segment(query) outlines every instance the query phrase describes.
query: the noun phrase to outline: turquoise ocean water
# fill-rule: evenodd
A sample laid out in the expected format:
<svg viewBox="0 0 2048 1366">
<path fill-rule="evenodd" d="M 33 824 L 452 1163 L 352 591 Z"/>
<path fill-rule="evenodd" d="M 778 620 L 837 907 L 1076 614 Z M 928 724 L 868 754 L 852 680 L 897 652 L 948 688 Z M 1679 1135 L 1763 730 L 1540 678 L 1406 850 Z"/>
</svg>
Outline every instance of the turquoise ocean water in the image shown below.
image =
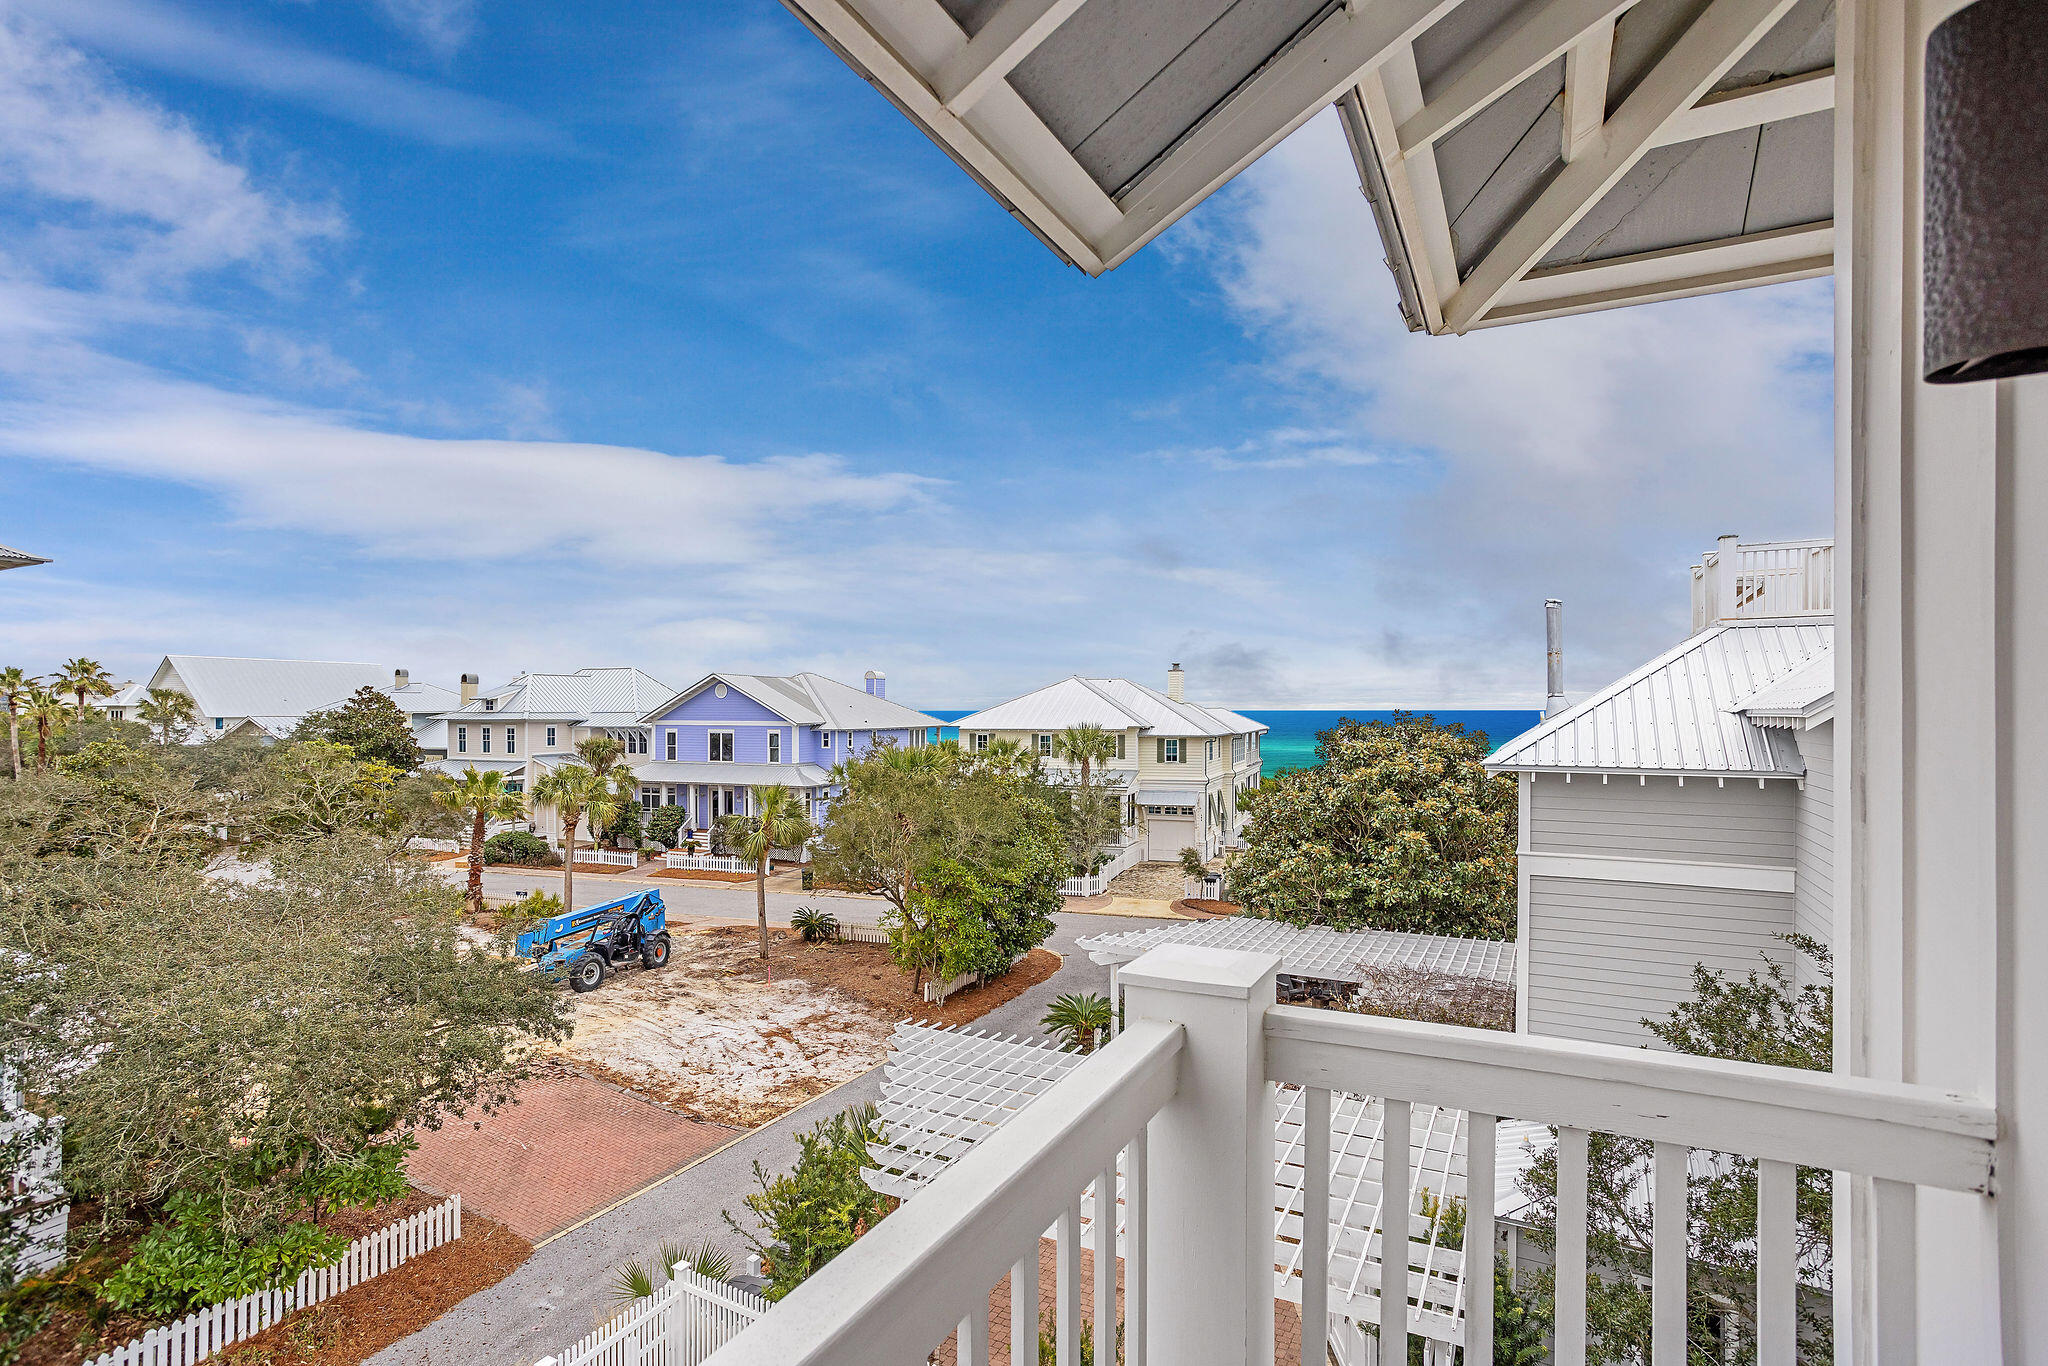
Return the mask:
<svg viewBox="0 0 2048 1366">
<path fill-rule="evenodd" d="M 1393 710 L 1367 709 L 1331 710 L 1271 710 L 1239 709 L 1241 713 L 1270 726 L 1263 745 L 1263 773 L 1270 775 L 1283 768 L 1312 766 L 1317 734 L 1346 717 L 1362 721 L 1392 721 Z M 1541 710 L 1494 710 L 1444 709 L 1431 712 L 1440 723 L 1461 722 L 1468 731 L 1484 732 L 1493 748 L 1534 726 L 1542 718 Z M 950 722 L 971 713 L 961 709 L 932 710 L 928 714 Z M 957 738 L 957 727 L 942 727 L 941 738 Z"/>
</svg>

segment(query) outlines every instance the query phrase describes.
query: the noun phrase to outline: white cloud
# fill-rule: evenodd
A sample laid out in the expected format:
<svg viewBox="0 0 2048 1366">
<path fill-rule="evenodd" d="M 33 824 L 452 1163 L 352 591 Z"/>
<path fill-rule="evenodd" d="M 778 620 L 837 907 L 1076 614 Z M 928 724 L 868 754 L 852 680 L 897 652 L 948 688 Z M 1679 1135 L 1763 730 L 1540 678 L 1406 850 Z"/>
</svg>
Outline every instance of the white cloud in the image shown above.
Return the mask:
<svg viewBox="0 0 2048 1366">
<path fill-rule="evenodd" d="M 342 234 L 342 218 L 331 208 L 303 204 L 255 187 L 244 167 L 226 159 L 184 120 L 123 88 L 75 49 L 51 39 L 22 20 L 0 16 L 0 187 L 53 206 L 38 244 L 57 264 L 78 265 L 118 277 L 177 277 L 194 271 L 238 264 L 271 274 L 297 268 L 311 243 Z"/>
<path fill-rule="evenodd" d="M 452 57 L 474 32 L 477 22 L 477 6 L 474 0 L 379 0 L 379 7 L 394 24 L 412 35 L 436 56 L 444 60 Z"/>
</svg>

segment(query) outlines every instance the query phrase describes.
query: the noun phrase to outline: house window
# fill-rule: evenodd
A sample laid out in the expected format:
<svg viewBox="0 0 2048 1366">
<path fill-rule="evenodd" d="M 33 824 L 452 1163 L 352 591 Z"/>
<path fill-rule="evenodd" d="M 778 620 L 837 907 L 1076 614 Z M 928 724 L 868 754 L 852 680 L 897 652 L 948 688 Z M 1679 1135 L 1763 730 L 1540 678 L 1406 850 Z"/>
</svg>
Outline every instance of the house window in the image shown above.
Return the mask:
<svg viewBox="0 0 2048 1366">
<path fill-rule="evenodd" d="M 976 733 L 973 738 L 973 748 L 975 752 L 984 752 L 988 749 L 992 736 L 987 733 Z"/>
<path fill-rule="evenodd" d="M 456 748 L 458 753 L 467 753 L 467 726 L 457 726 L 456 731 Z"/>
<path fill-rule="evenodd" d="M 225 717 L 213 717 L 213 728 L 217 731 L 224 730 Z"/>
<path fill-rule="evenodd" d="M 555 726 L 549 725 L 545 731 L 545 738 L 546 746 L 550 751 L 555 748 L 557 743 Z"/>
<path fill-rule="evenodd" d="M 1115 758 L 1124 760 L 1127 756 L 1126 749 L 1127 735 L 1123 732 L 1118 732 L 1115 736 Z"/>
<path fill-rule="evenodd" d="M 658 786 L 643 786 L 639 789 L 640 803 L 644 812 L 651 814 L 662 805 L 662 788 Z"/>
<path fill-rule="evenodd" d="M 1040 756 L 1051 757 L 1053 737 L 1047 733 L 1039 733 L 1037 737 L 1037 751 Z"/>
<path fill-rule="evenodd" d="M 505 730 L 505 753 L 510 755 L 517 753 L 516 729 L 509 726 Z"/>
<path fill-rule="evenodd" d="M 635 730 L 628 733 L 626 745 L 627 752 L 634 754 L 646 754 L 648 750 L 648 736 L 645 731 Z"/>
<path fill-rule="evenodd" d="M 781 763 L 780 731 L 772 731 L 767 734 L 767 763 Z"/>
<path fill-rule="evenodd" d="M 665 745 L 665 759 L 672 761 L 677 758 L 677 732 L 673 729 L 664 731 Z"/>
<path fill-rule="evenodd" d="M 491 729 L 488 725 L 480 728 L 481 752 L 488 754 L 491 750 Z"/>
<path fill-rule="evenodd" d="M 831 733 L 828 731 L 819 731 L 819 743 L 821 748 L 828 749 L 831 747 Z"/>
<path fill-rule="evenodd" d="M 494 710 L 496 698 L 483 698 L 482 703 L 483 711 L 490 711 Z"/>
<path fill-rule="evenodd" d="M 1181 740 L 1177 738 L 1161 738 L 1159 742 L 1158 762 L 1165 763 L 1175 763 L 1182 762 Z"/>
<path fill-rule="evenodd" d="M 707 758 L 712 761 L 729 762 L 733 761 L 734 734 L 730 731 L 710 731 L 707 736 Z"/>
<path fill-rule="evenodd" d="M 1205 762 L 1213 762 L 1216 756 L 1216 743 L 1212 738 L 1206 742 Z"/>
</svg>

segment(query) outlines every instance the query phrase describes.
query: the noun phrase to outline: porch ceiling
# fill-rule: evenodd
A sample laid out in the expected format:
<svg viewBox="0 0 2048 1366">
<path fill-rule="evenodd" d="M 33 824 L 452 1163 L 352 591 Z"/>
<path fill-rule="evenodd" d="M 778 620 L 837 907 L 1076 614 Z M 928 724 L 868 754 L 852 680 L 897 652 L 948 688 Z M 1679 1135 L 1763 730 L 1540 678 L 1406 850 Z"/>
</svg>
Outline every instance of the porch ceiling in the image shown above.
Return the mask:
<svg viewBox="0 0 2048 1366">
<path fill-rule="evenodd" d="M 1832 262 L 1833 0 L 788 0 L 784 2 L 1058 254 L 1093 275 L 1111 269 L 1323 107 L 1337 103 L 1383 241 L 1359 249 L 1383 255 L 1395 272 L 1410 327 L 1447 332 L 1824 274 Z"/>
</svg>

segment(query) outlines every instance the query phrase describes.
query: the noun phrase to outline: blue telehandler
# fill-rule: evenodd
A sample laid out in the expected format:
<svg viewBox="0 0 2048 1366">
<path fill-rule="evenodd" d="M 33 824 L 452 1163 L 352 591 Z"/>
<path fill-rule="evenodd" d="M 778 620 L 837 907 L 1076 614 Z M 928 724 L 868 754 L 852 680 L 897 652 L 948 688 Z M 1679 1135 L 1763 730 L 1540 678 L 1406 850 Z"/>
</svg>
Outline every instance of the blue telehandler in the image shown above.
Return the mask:
<svg viewBox="0 0 2048 1366">
<path fill-rule="evenodd" d="M 599 905 L 556 915 L 517 937 L 518 954 L 534 959 L 537 968 L 567 982 L 579 993 L 596 989 L 611 970 L 636 960 L 649 970 L 666 965 L 671 950 L 663 902 L 658 891 L 648 890 Z"/>
</svg>

